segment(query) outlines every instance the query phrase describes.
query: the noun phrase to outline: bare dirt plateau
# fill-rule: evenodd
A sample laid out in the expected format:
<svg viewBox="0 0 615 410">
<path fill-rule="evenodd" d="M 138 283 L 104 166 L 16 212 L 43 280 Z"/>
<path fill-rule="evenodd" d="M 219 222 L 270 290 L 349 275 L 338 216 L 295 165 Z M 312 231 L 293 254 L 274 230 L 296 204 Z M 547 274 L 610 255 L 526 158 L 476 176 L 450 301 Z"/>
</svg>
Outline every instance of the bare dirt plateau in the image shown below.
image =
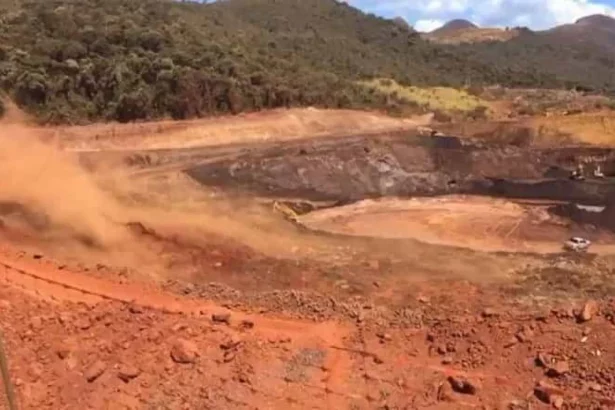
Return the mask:
<svg viewBox="0 0 615 410">
<path fill-rule="evenodd" d="M 526 252 L 548 253 L 561 251 L 563 243 L 573 231 L 569 228 L 570 222 L 551 214 L 547 210 L 548 204 L 535 203 L 531 204 L 495 198 L 472 196 L 449 195 L 437 197 L 405 199 L 391 198 L 376 200 L 365 200 L 349 205 L 321 210 L 301 216 L 298 221 L 309 229 L 347 235 L 396 239 L 413 239 L 431 244 L 461 247 L 479 251 Z M 591 236 L 598 244 L 599 250 L 606 251 L 605 245 L 614 243 L 614 235 L 604 232 L 596 232 Z"/>
</svg>

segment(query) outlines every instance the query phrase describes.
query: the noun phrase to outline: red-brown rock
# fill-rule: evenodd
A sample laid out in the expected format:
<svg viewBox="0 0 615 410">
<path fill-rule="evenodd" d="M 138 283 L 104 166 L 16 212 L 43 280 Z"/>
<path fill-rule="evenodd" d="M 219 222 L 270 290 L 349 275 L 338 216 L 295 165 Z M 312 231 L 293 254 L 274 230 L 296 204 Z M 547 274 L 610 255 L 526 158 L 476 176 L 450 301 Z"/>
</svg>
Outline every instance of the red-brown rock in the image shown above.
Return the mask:
<svg viewBox="0 0 615 410">
<path fill-rule="evenodd" d="M 183 339 L 178 339 L 172 346 L 170 354 L 172 359 L 177 363 L 186 364 L 195 362 L 198 356 L 198 350 L 197 346 L 193 343 L 187 340 Z"/>
</svg>

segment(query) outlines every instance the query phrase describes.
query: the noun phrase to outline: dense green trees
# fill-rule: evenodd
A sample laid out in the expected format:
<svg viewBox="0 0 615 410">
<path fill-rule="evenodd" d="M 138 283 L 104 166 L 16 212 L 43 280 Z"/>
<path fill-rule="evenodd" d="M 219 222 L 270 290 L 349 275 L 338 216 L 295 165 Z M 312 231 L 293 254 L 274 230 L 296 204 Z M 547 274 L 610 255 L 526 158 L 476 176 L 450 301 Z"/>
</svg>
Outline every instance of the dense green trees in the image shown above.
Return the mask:
<svg viewBox="0 0 615 410">
<path fill-rule="evenodd" d="M 553 87 L 578 88 L 582 90 L 610 91 L 615 88 L 615 54 L 607 52 L 599 47 L 592 47 L 587 43 L 576 41 L 569 41 L 557 32 L 532 32 L 526 29 L 519 36 L 505 42 L 500 42 L 465 44 L 447 47 L 469 59 L 479 60 L 498 68 L 502 73 L 511 72 L 505 84 L 514 87 L 527 87 L 546 88 Z M 525 73 L 525 75 L 515 75 L 511 73 Z"/>
<path fill-rule="evenodd" d="M 314 105 L 332 107 L 398 106 L 400 102 L 357 86 L 357 80 L 375 77 L 391 77 L 404 84 L 431 84 L 460 86 L 464 84 L 559 85 L 560 79 L 525 65 L 507 65 L 504 57 L 495 64 L 490 50 L 460 49 L 433 45 L 424 41 L 407 26 L 360 12 L 344 3 L 331 0 L 229 0 L 208 4 L 159 0 L 0 0 L 0 84 L 20 106 L 49 122 L 78 122 L 107 119 L 125 121 L 163 117 L 183 118 L 294 105 Z"/>
<path fill-rule="evenodd" d="M 380 105 L 384 99 L 357 87 L 350 80 L 305 63 L 304 56 L 294 57 L 296 45 L 289 49 L 281 46 L 286 40 L 284 35 L 268 35 L 261 28 L 244 23 L 222 5 L 211 6 L 193 3 L 177 3 L 154 0 L 84 0 L 80 2 L 36 0 L 15 5 L 3 15 L 0 30 L 3 45 L 0 49 L 0 79 L 3 88 L 11 94 L 19 105 L 38 115 L 43 121 L 62 122 L 107 119 L 123 121 L 169 116 L 180 118 L 294 105 L 319 105 L 341 107 L 355 105 Z"/>
</svg>

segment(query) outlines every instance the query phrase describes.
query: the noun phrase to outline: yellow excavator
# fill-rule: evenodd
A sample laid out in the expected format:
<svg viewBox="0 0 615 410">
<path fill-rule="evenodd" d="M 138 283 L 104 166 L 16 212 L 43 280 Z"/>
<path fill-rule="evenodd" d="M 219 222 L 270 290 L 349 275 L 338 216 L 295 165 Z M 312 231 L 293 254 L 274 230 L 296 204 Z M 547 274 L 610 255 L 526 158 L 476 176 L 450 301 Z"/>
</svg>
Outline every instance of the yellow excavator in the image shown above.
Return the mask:
<svg viewBox="0 0 615 410">
<path fill-rule="evenodd" d="M 286 219 L 296 223 L 299 215 L 291 208 L 287 205 L 276 200 L 273 203 L 273 210 L 282 214 L 285 218 Z"/>
</svg>

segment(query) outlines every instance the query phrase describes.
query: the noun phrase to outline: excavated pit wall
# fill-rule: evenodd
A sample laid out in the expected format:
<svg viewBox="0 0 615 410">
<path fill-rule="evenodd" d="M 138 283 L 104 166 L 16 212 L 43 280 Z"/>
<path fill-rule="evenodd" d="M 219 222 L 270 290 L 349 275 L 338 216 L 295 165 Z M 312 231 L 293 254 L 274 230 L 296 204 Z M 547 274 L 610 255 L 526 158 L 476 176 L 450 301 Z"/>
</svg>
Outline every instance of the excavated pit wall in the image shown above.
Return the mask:
<svg viewBox="0 0 615 410">
<path fill-rule="evenodd" d="M 537 199 L 605 206 L 615 194 L 615 151 L 610 149 L 589 147 L 537 148 L 464 140 L 454 137 L 422 137 L 405 133 L 375 136 L 371 135 L 338 138 L 197 148 L 151 150 L 126 152 L 81 153 L 82 163 L 89 166 L 104 155 L 107 160 L 112 157 L 130 167 L 141 169 L 178 165 L 188 175 L 201 184 L 257 196 L 301 199 L 307 201 L 325 201 L 339 205 L 364 199 L 388 196 L 409 197 L 454 194 L 485 195 L 506 198 Z M 562 208 L 553 210 L 577 220 L 615 227 L 615 217 L 584 215 Z M 607 178 L 576 181 L 569 179 L 570 172 L 581 162 L 589 172 L 599 165 Z"/>
<path fill-rule="evenodd" d="M 435 139 L 412 136 L 386 136 L 378 138 L 339 139 L 333 143 L 321 144 L 314 141 L 278 145 L 260 150 L 253 150 L 248 154 L 187 168 L 186 173 L 202 184 L 242 190 L 257 195 L 303 198 L 307 200 L 330 200 L 350 202 L 368 198 L 391 196 L 407 197 L 452 194 L 475 194 L 501 197 L 583 202 L 589 204 L 604 204 L 609 196 L 615 195 L 615 179 L 607 177 L 615 172 L 615 152 L 609 149 L 581 147 L 538 149 L 470 143 L 452 137 Z M 567 177 L 578 162 L 586 162 L 586 168 L 600 165 L 607 178 L 602 180 L 573 181 Z"/>
</svg>

